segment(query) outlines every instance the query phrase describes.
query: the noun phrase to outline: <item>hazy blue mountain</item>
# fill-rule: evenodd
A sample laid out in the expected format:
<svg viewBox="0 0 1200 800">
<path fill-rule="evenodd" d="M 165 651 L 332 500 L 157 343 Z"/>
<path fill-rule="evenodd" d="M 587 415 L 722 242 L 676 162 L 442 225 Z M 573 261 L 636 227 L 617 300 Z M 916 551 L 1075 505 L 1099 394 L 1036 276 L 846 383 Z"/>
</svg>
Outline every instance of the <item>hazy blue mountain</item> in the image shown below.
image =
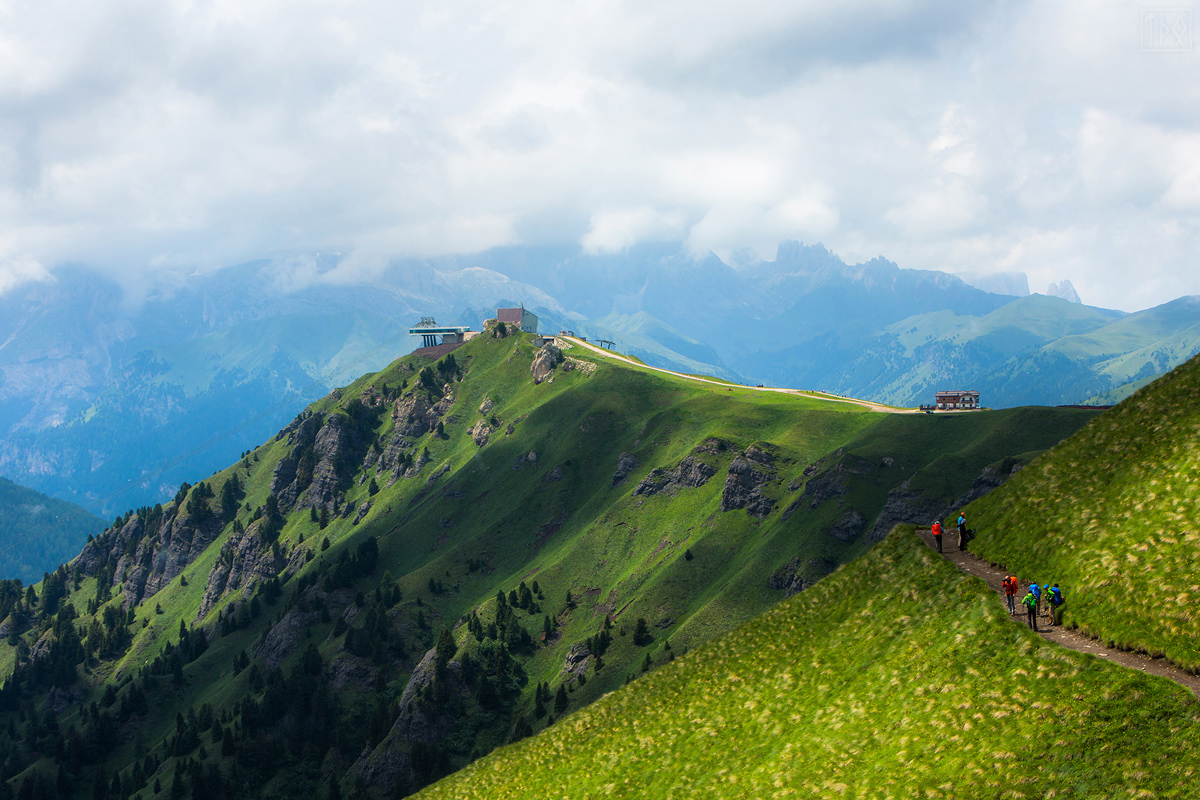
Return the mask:
<svg viewBox="0 0 1200 800">
<path fill-rule="evenodd" d="M 1030 295 L 985 316 L 958 316 L 945 312 L 922 315 L 886 327 L 843 373 L 829 378 L 834 390 L 849 386 L 866 388 L 873 398 L 906 405 L 932 401 L 933 388 L 979 389 L 983 403 L 995 407 L 1035 404 L 1072 404 L 1119 399 L 1200 352 L 1200 297 L 1187 297 L 1127 316 L 1042 295 Z"/>
<path fill-rule="evenodd" d="M 404 331 L 422 315 L 477 328 L 501 306 L 523 304 L 539 315 L 544 333 L 567 329 L 605 340 L 652 365 L 744 382 L 817 389 L 907 405 L 928 402 L 939 388 L 974 388 L 995 408 L 1037 403 L 1070 404 L 1118 398 L 1198 352 L 1194 298 L 1127 316 L 1050 296 L 991 293 L 944 272 L 904 269 L 882 257 L 849 265 L 823 246 L 784 242 L 770 261 L 742 253 L 732 266 L 714 255 L 696 258 L 677 242 L 639 245 L 618 253 L 589 254 L 575 247 L 506 247 L 470 255 L 425 260 L 405 259 L 363 268 L 337 253 L 284 254 L 204 274 L 162 274 L 145 296 L 130 297 L 119 287 L 83 270 L 60 272 L 54 282 L 28 284 L 0 298 L 0 474 L 104 514 L 170 497 L 183 478 L 215 469 L 279 428 L 306 404 L 360 372 L 374 370 L 420 344 Z"/>
<path fill-rule="evenodd" d="M 74 504 L 50 497 L 0 478 L 0 580 L 17 578 L 28 584 L 41 580 L 44 574 L 75 557 L 87 541 L 89 535 L 98 535 L 110 524 Z"/>
</svg>

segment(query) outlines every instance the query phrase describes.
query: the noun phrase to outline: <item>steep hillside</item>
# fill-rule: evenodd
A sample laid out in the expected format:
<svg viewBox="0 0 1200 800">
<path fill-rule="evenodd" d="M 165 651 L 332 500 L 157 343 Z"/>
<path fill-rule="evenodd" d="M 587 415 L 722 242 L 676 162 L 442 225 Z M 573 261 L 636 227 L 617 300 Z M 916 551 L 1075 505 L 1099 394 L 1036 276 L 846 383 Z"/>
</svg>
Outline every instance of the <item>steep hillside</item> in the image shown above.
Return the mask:
<svg viewBox="0 0 1200 800">
<path fill-rule="evenodd" d="M 972 505 L 974 523 L 981 532 L 974 549 L 986 558 L 1006 565 L 1019 576 L 1058 582 L 1067 590 L 1066 619 L 1089 633 L 1130 648 L 1163 655 L 1190 670 L 1200 670 L 1200 587 L 1197 580 L 1200 537 L 1194 526 L 1200 515 L 1200 424 L 1200 360 L 1196 357 L 1109 410 L 998 491 Z"/>
<path fill-rule="evenodd" d="M 635 797 L 1192 797 L 1200 786 L 1200 710 L 1191 694 L 1176 685 L 1047 644 L 1008 616 L 993 593 L 926 549 L 912 532 L 897 531 L 867 556 L 725 636 L 636 680 L 633 684 L 564 719 L 536 737 L 495 752 L 421 793 L 420 798 Z"/>
<path fill-rule="evenodd" d="M 26 583 L 38 582 L 46 572 L 54 570 L 57 565 L 73 558 L 83 546 L 89 535 L 99 534 L 109 524 L 78 506 L 55 499 L 0 478 L 0 578 L 21 580 Z"/>
<path fill-rule="evenodd" d="M 536 350 L 531 338 L 494 328 L 438 360 L 412 355 L 313 404 L 272 439 L 215 476 L 180 488 L 173 503 L 131 511 L 31 594 L 0 585 L 0 615 L 7 637 L 0 661 L 8 677 L 0 694 L 0 743 L 12 789 L 53 785 L 61 797 L 104 782 L 113 797 L 175 795 L 174 783 L 209 796 L 297 796 L 334 780 L 355 794 L 404 794 L 625 684 L 645 663 L 684 653 L 739 625 L 869 549 L 894 522 L 922 522 L 1000 483 L 1019 465 L 1088 422 L 1094 411 L 1027 409 L 965 415 L 877 414 L 851 404 L 689 381 L 551 346 Z"/>
</svg>

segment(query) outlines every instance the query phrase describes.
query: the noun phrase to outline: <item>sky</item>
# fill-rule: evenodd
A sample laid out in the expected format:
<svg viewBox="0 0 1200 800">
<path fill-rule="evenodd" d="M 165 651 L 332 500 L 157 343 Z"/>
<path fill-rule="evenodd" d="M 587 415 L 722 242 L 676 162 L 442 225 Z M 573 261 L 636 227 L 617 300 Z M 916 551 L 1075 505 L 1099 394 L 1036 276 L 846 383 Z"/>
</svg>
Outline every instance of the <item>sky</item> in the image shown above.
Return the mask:
<svg viewBox="0 0 1200 800">
<path fill-rule="evenodd" d="M 1200 290 L 1200 61 L 1189 3 L 1039 2 L 975 3 L 899 0 L 705 2 L 701 0 L 407 3 L 362 1 L 0 0 L 0 293 L 75 263 L 133 283 L 150 280 L 161 270 L 212 269 L 281 250 L 335 248 L 351 254 L 340 268 L 343 281 L 368 280 L 388 258 L 468 253 L 511 244 L 575 244 L 586 252 L 612 252 L 646 241 L 678 241 L 694 254 L 754 252 L 771 260 L 781 239 L 821 242 L 850 263 L 882 255 L 903 267 L 977 273 L 1024 271 L 1034 292 L 1069 279 L 1087 304 L 1134 311 Z"/>
</svg>

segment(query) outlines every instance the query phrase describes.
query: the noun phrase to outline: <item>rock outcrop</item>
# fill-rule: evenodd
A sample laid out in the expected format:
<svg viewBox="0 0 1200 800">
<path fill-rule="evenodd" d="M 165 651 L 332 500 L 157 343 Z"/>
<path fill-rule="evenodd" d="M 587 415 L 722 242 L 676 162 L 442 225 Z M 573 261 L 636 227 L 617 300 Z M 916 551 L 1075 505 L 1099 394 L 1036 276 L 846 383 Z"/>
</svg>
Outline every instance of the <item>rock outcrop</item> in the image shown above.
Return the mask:
<svg viewBox="0 0 1200 800">
<path fill-rule="evenodd" d="M 573 645 L 569 650 L 565 658 L 561 673 L 570 676 L 577 677 L 586 673 L 591 655 L 590 651 L 585 643 L 580 642 Z"/>
<path fill-rule="evenodd" d="M 286 613 L 266 634 L 253 649 L 252 658 L 263 658 L 265 667 L 270 670 L 279 666 L 286 657 L 295 651 L 300 642 L 304 639 L 307 629 L 319 622 L 318 613 L 293 608 Z"/>
<path fill-rule="evenodd" d="M 789 597 L 809 587 L 833 570 L 834 564 L 823 559 L 797 557 L 783 567 L 775 571 L 768 580 L 768 584 L 771 589 L 784 592 L 785 597 Z"/>
<path fill-rule="evenodd" d="M 856 509 L 850 509 L 839 517 L 830 528 L 829 534 L 834 538 L 844 542 L 850 542 L 856 539 L 864 530 L 866 523 L 865 517 Z"/>
<path fill-rule="evenodd" d="M 775 501 L 763 493 L 763 488 L 775 479 L 775 467 L 769 454 L 752 445 L 741 455 L 734 459 L 729 468 L 719 507 L 721 511 L 726 511 L 745 508 L 749 514 L 764 519 L 774 507 Z"/>
<path fill-rule="evenodd" d="M 664 492 L 673 495 L 680 489 L 689 489 L 702 487 L 717 472 L 716 468 L 709 465 L 694 455 L 689 455 L 683 459 L 675 469 L 669 472 L 659 468 L 653 469 L 635 488 L 634 495 L 652 495 Z"/>
<path fill-rule="evenodd" d="M 973 481 L 970 489 L 951 506 L 952 509 L 959 509 L 980 498 L 997 488 L 1023 468 L 1023 464 L 1014 461 L 1010 464 L 1003 464 L 985 467 L 980 476 Z M 1008 467 L 1007 472 L 1004 467 Z"/>
<path fill-rule="evenodd" d="M 288 441 L 293 444 L 293 450 L 277 466 L 272 480 L 271 491 L 278 500 L 280 509 L 284 511 L 313 508 L 331 513 L 340 505 L 344 492 L 343 486 L 351 476 L 344 474 L 350 464 L 355 464 L 361 460 L 366 445 L 350 418 L 343 414 L 314 414 L 300 422 L 288 435 Z"/>
<path fill-rule="evenodd" d="M 629 453 L 621 453 L 618 459 L 617 470 L 613 473 L 609 487 L 614 487 L 624 482 L 631 471 L 636 468 L 638 463 L 636 457 Z"/>
<path fill-rule="evenodd" d="M 922 492 L 910 489 L 907 482 L 891 490 L 884 507 L 871 529 L 869 536 L 871 541 L 881 541 L 898 524 L 912 524 L 920 526 L 930 526 L 932 522 L 945 514 L 947 508 L 944 502 L 929 497 Z"/>
<path fill-rule="evenodd" d="M 531 368 L 534 383 L 538 384 L 550 378 L 555 367 L 563 361 L 563 356 L 557 345 L 552 342 L 547 342 L 535 355 Z"/>
<path fill-rule="evenodd" d="M 470 432 L 473 441 L 477 447 L 483 447 L 488 443 L 490 435 L 494 432 L 495 428 L 482 418 L 473 427 Z"/>
</svg>

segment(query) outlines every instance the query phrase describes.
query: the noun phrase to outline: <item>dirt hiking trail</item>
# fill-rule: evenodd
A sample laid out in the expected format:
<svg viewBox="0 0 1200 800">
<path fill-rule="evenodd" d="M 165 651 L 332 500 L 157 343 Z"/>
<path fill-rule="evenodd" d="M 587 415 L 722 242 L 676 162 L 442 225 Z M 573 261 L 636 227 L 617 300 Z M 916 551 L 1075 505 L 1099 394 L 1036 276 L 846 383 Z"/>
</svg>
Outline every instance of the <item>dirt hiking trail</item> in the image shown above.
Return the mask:
<svg viewBox="0 0 1200 800">
<path fill-rule="evenodd" d="M 1200 700 L 1200 678 L 1176 667 L 1169 661 L 1107 647 L 1102 641 L 1092 639 L 1078 631 L 1062 626 L 1044 627 L 1044 616 L 1038 619 L 1039 634 L 1042 638 L 1070 649 L 1090 654 L 1125 667 L 1169 679 L 1187 688 Z M 957 550 L 957 531 L 952 529 L 943 535 L 944 557 L 958 566 L 964 572 L 983 579 L 998 596 L 1002 604 L 1007 608 L 1001 583 L 1007 572 L 978 558 L 970 552 Z M 1012 619 L 1018 624 L 1027 625 L 1026 614 L 1019 604 L 1029 582 L 1024 581 L 1017 596 L 1018 612 Z M 931 533 L 927 529 L 919 532 L 927 545 L 936 550 Z"/>
</svg>

